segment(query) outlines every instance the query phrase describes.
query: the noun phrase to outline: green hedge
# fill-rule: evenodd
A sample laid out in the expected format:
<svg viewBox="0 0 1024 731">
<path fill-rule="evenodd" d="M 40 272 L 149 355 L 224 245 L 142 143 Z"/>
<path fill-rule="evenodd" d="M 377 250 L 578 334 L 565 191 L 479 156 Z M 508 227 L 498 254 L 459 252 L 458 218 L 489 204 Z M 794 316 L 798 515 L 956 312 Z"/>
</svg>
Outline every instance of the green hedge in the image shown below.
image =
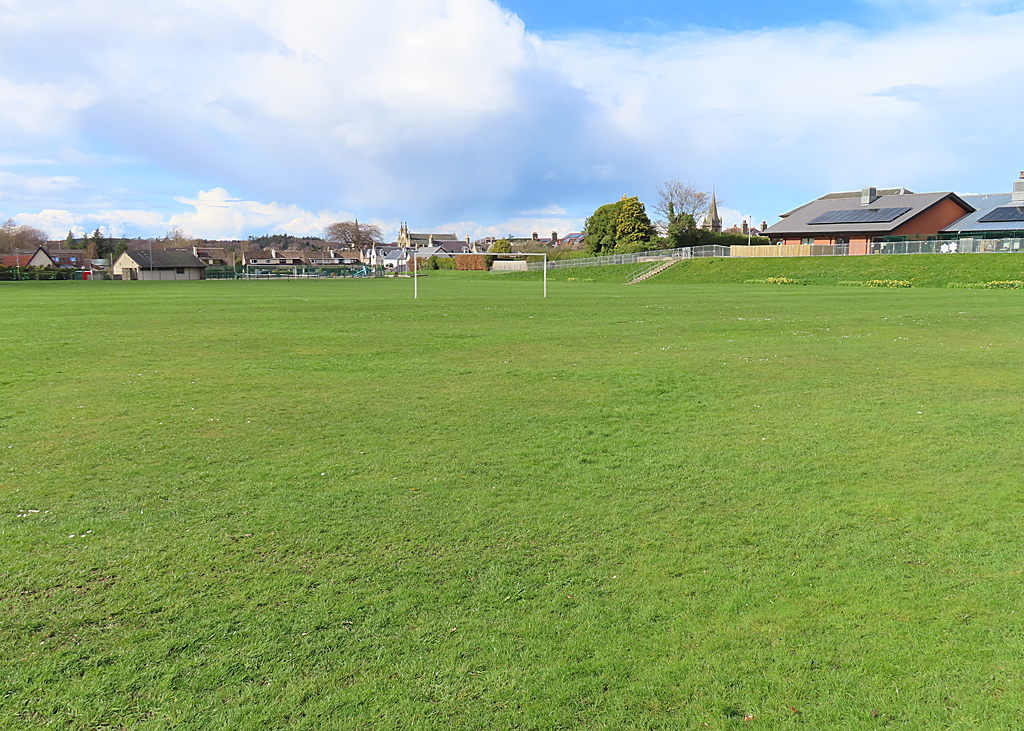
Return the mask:
<svg viewBox="0 0 1024 731">
<path fill-rule="evenodd" d="M 10 267 L 0 268 L 0 281 L 17 281 L 74 280 L 75 269 L 57 269 L 37 267 L 26 268 Z"/>
</svg>

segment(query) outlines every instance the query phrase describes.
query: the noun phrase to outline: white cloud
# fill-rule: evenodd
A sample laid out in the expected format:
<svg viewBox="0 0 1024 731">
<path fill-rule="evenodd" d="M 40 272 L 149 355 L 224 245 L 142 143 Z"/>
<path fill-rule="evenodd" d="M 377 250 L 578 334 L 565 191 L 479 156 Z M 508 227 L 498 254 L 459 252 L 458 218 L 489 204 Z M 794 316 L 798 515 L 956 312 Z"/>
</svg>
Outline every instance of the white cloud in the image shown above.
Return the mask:
<svg viewBox="0 0 1024 731">
<path fill-rule="evenodd" d="M 539 239 L 549 239 L 552 232 L 557 232 L 560 237 L 572 232 L 579 232 L 584 222 L 581 218 L 570 218 L 532 217 L 525 216 L 510 218 L 500 223 L 492 224 L 483 224 L 473 221 L 450 222 L 437 227 L 436 230 L 442 232 L 455 232 L 462 238 L 468 235 L 473 240 L 491 236 L 498 238 L 507 236 L 520 237 L 529 237 L 536 232 Z"/>
<path fill-rule="evenodd" d="M 353 215 L 343 212 L 322 211 L 315 213 L 302 209 L 295 205 L 282 205 L 275 202 L 268 203 L 232 198 L 222 187 L 206 191 L 200 191 L 195 199 L 177 198 L 178 202 L 189 205 L 193 210 L 171 216 L 168 223 L 199 235 L 220 238 L 244 238 L 247 231 L 285 232 L 301 236 L 321 235 L 327 224 L 342 220 L 351 220 Z"/>
<path fill-rule="evenodd" d="M 354 218 L 350 213 L 334 211 L 311 212 L 294 205 L 282 205 L 275 202 L 268 203 L 232 198 L 225 189 L 216 188 L 208 191 L 200 191 L 195 198 L 176 198 L 191 209 L 168 216 L 153 211 L 109 209 L 83 214 L 67 210 L 49 209 L 36 214 L 21 214 L 16 217 L 17 223 L 37 226 L 53 237 L 63 236 L 68 229 L 80 234 L 99 228 L 111 235 L 146 236 L 161 235 L 173 227 L 179 227 L 186 232 L 204 238 L 221 239 L 244 238 L 252 231 L 287 233 L 300 236 L 320 236 L 328 223 Z"/>
<path fill-rule="evenodd" d="M 528 216 L 563 216 L 567 213 L 565 209 L 555 204 L 552 204 L 537 210 L 524 211 L 521 215 Z"/>
<path fill-rule="evenodd" d="M 472 221 L 472 231 L 510 233 L 575 229 L 596 206 L 636 193 L 652 204 L 656 185 L 673 176 L 711 187 L 759 221 L 829 189 L 900 185 L 918 189 L 989 188 L 1004 175 L 1005 143 L 1014 138 L 1024 102 L 1011 93 L 1024 63 L 1016 43 L 1024 28 L 1024 12 L 990 13 L 1002 4 L 945 0 L 876 0 L 881 13 L 924 7 L 933 19 L 873 33 L 841 24 L 737 33 L 700 31 L 642 35 L 584 34 L 538 38 L 516 17 L 491 0 L 290 0 L 162 0 L 127 4 L 113 0 L 7 0 L 0 8 L 6 43 L 0 46 L 0 168 L 19 166 L 18 175 L 0 170 L 1 204 L 22 211 L 69 211 L 88 222 L 116 211 L 125 229 L 177 225 L 206 238 L 277 230 L 310 234 L 344 210 L 377 221 Z"/>
</svg>

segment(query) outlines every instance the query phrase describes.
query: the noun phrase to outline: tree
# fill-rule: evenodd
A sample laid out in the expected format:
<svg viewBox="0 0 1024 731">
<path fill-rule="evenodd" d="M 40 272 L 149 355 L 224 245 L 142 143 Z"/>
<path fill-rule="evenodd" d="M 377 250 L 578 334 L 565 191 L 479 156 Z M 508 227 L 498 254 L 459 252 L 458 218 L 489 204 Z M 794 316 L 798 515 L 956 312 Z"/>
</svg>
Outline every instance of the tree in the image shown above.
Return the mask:
<svg viewBox="0 0 1024 731">
<path fill-rule="evenodd" d="M 186 234 L 184 230 L 175 225 L 166 232 L 165 239 L 167 247 L 176 249 L 185 248 L 191 246 L 193 239 L 190 235 Z"/>
<path fill-rule="evenodd" d="M 64 248 L 69 250 L 78 248 L 78 245 L 72 231 L 69 230 L 68 234 L 64 242 Z"/>
<path fill-rule="evenodd" d="M 690 183 L 684 183 L 677 179 L 672 178 L 663 182 L 658 191 L 660 198 L 655 210 L 661 217 L 658 223 L 660 229 L 665 233 L 678 216 L 689 215 L 695 221 L 700 221 L 707 212 L 710 206 L 710 194 L 700 190 L 694 185 Z"/>
<path fill-rule="evenodd" d="M 27 253 L 47 243 L 48 237 L 46 233 L 36 228 L 25 225 L 17 225 L 13 219 L 9 219 L 0 226 L 0 253 L 13 253 L 15 249 Z"/>
<path fill-rule="evenodd" d="M 666 236 L 670 248 L 680 248 L 700 245 L 705 233 L 697 227 L 695 219 L 691 214 L 685 213 L 675 215 L 667 227 Z"/>
<path fill-rule="evenodd" d="M 329 224 L 324 231 L 324 240 L 342 249 L 360 249 L 383 243 L 383 235 L 379 226 L 372 224 L 359 224 L 357 220 Z"/>
<path fill-rule="evenodd" d="M 618 214 L 622 201 L 601 206 L 586 220 L 583 231 L 585 238 L 587 252 L 593 255 L 610 252 L 616 245 L 616 231 Z"/>
<path fill-rule="evenodd" d="M 654 230 L 650 220 L 646 213 L 644 204 L 639 201 L 638 196 L 631 197 L 623 196 L 620 201 L 620 205 L 616 220 L 615 249 L 621 251 L 627 250 L 638 251 L 649 245 Z"/>
<path fill-rule="evenodd" d="M 505 239 L 497 239 L 491 246 L 489 250 L 490 253 L 512 253 L 512 248 L 510 242 Z"/>
<path fill-rule="evenodd" d="M 83 253 L 84 257 L 88 259 L 94 259 L 101 258 L 99 252 L 98 248 L 95 242 L 91 242 L 84 248 Z"/>
</svg>

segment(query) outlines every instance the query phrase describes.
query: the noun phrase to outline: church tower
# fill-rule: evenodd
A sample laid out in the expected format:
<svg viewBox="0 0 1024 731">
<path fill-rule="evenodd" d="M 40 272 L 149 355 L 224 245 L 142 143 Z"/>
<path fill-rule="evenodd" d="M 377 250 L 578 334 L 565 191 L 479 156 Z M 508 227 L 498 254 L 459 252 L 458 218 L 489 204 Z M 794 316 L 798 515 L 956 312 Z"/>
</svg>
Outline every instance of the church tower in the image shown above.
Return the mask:
<svg viewBox="0 0 1024 731">
<path fill-rule="evenodd" d="M 713 190 L 711 202 L 709 210 L 702 225 L 703 229 L 711 231 L 715 233 L 720 233 L 722 229 L 722 221 L 718 213 L 715 191 Z"/>
</svg>

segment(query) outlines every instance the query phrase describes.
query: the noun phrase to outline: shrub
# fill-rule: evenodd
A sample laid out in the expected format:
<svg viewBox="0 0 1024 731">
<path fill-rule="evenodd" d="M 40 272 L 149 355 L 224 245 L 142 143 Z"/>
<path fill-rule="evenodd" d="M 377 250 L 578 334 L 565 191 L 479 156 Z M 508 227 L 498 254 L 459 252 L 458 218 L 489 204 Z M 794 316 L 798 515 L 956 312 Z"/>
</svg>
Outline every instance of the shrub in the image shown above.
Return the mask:
<svg viewBox="0 0 1024 731">
<path fill-rule="evenodd" d="M 864 286 L 883 288 L 908 288 L 912 287 L 912 282 L 905 280 L 893 280 L 888 279 L 884 280 L 870 280 L 864 283 Z"/>
<path fill-rule="evenodd" d="M 788 277 L 770 277 L 762 279 L 757 279 L 745 280 L 745 283 L 758 284 L 799 284 L 799 281 Z"/>
<path fill-rule="evenodd" d="M 947 284 L 947 288 L 982 289 L 1024 289 L 1024 281 L 1018 280 L 995 280 L 997 281 L 969 283 L 959 283 L 951 282 Z"/>
</svg>

